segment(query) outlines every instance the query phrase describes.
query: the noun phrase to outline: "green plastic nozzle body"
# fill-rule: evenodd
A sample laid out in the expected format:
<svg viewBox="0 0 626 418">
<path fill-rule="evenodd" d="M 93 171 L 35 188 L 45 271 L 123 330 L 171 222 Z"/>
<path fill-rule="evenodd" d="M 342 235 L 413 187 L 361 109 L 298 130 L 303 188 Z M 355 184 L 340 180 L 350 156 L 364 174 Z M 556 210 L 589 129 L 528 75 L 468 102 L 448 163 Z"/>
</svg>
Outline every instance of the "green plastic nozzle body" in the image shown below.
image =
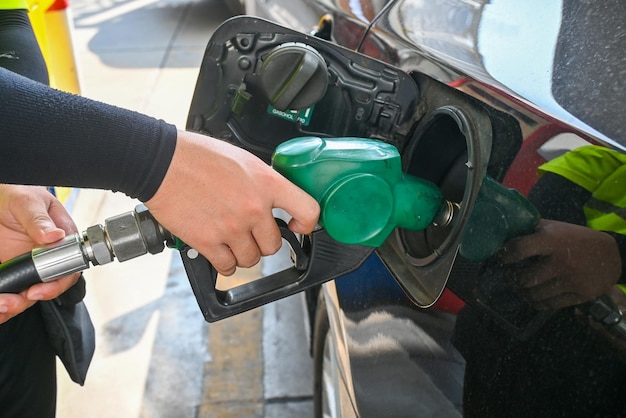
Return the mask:
<svg viewBox="0 0 626 418">
<path fill-rule="evenodd" d="M 445 200 L 439 188 L 432 183 L 402 172 L 400 155 L 397 148 L 382 141 L 350 137 L 337 138 L 301 137 L 284 142 L 277 147 L 272 158 L 272 166 L 280 173 L 315 198 L 321 204 L 320 224 L 334 240 L 347 244 L 357 244 L 376 247 L 381 245 L 396 227 L 418 231 L 427 228 L 445 207 Z"/>
<path fill-rule="evenodd" d="M 496 254 L 509 239 L 514 237 L 532 233 L 540 218 L 540 213 L 529 200 L 516 190 L 502 185 L 489 176 L 485 176 L 471 214 L 465 227 L 459 252 L 461 256 L 471 261 L 480 262 Z"/>
</svg>

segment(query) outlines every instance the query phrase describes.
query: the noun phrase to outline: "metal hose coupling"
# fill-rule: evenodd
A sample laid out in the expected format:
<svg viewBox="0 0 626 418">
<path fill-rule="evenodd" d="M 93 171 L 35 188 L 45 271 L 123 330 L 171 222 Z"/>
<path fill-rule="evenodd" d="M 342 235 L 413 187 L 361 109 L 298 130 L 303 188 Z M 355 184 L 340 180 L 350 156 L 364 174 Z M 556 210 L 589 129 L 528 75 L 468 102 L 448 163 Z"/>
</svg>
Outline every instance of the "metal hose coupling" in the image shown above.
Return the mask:
<svg viewBox="0 0 626 418">
<path fill-rule="evenodd" d="M 83 234 L 83 239 L 86 256 L 95 266 L 110 263 L 115 257 L 121 262 L 149 253 L 154 254 L 162 252 L 165 247 L 165 242 L 174 240 L 174 237 L 155 220 L 144 205 L 138 205 L 134 211 L 107 218 L 104 225 L 99 224 L 89 227 Z"/>
<path fill-rule="evenodd" d="M 162 252 L 166 245 L 175 246 L 176 238 L 158 223 L 144 205 L 139 205 L 132 211 L 105 219 L 104 225 L 99 224 L 88 227 L 83 233 L 70 235 L 54 245 L 35 249 L 25 259 L 24 263 L 32 262 L 32 269 L 14 268 L 22 275 L 31 275 L 30 279 L 17 279 L 17 273 L 11 273 L 15 278 L 15 283 L 23 281 L 23 285 L 31 285 L 37 282 L 45 282 L 88 269 L 91 265 L 103 265 L 111 262 L 116 258 L 121 262 L 149 253 L 154 254 Z"/>
</svg>

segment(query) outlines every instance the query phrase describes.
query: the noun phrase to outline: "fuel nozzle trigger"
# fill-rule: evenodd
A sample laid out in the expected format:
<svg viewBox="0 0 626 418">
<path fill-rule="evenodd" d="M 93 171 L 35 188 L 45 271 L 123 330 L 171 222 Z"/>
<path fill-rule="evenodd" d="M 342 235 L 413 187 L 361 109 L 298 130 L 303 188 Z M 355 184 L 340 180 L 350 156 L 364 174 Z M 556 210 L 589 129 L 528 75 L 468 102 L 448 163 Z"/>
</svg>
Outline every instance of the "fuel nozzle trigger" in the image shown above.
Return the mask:
<svg viewBox="0 0 626 418">
<path fill-rule="evenodd" d="M 205 258 L 190 247 L 181 248 L 180 252 L 185 269 L 196 298 L 206 321 L 212 322 L 232 316 L 294 294 L 311 287 L 339 277 L 358 268 L 372 252 L 374 248 L 357 245 L 345 245 L 334 240 L 324 230 L 319 229 L 306 236 L 298 236 L 288 229 L 287 225 L 283 220 L 276 218 L 282 236 L 289 246 L 292 254 L 292 266 L 276 273 L 227 289 L 217 289 L 217 272 Z"/>
<path fill-rule="evenodd" d="M 289 229 L 287 223 L 283 220 L 279 218 L 274 218 L 277 224 L 281 233 L 281 237 L 289 244 L 291 260 L 295 269 L 299 271 L 305 271 L 309 264 L 310 259 L 302 246 L 302 240 L 300 240 L 296 234 Z"/>
</svg>

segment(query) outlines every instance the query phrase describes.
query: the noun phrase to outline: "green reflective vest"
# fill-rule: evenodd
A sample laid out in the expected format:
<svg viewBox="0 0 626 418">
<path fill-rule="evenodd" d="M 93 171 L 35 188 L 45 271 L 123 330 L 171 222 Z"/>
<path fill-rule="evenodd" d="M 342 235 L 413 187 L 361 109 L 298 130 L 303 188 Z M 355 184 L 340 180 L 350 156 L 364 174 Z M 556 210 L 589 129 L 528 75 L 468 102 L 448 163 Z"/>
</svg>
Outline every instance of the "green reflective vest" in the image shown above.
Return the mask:
<svg viewBox="0 0 626 418">
<path fill-rule="evenodd" d="M 574 149 L 546 163 L 539 167 L 539 175 L 549 171 L 564 177 L 587 190 L 591 193 L 591 198 L 584 207 L 584 211 L 588 226 L 597 230 L 614 232 L 626 235 L 626 154 L 603 147 L 590 145 Z"/>
<path fill-rule="evenodd" d="M 29 9 L 28 5 L 26 0 L 0 0 L 0 9 L 6 9 L 4 10 L 13 9 Z"/>
</svg>

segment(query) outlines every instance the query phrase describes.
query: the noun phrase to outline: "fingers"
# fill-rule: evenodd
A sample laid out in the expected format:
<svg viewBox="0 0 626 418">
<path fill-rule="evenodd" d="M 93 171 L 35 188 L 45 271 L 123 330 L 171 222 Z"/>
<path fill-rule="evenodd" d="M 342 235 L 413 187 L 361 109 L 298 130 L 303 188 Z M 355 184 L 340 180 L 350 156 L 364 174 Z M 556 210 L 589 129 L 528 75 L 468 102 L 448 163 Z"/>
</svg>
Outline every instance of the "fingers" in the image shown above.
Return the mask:
<svg viewBox="0 0 626 418">
<path fill-rule="evenodd" d="M 508 240 L 498 254 L 499 260 L 504 264 L 513 264 L 529 258 L 549 254 L 549 246 L 546 248 L 547 241 L 544 236 L 543 231 L 543 220 L 540 220 L 535 232 L 534 233 L 518 237 Z"/>
<path fill-rule="evenodd" d="M 560 309 L 566 307 L 580 304 L 588 301 L 602 294 L 601 289 L 593 286 L 586 287 L 577 285 L 573 283 L 574 279 L 568 275 L 560 275 L 558 271 L 554 269 L 551 263 L 544 260 L 540 260 L 535 263 L 518 270 L 512 269 L 511 276 L 519 291 L 523 298 L 533 305 L 536 309 Z"/>
<path fill-rule="evenodd" d="M 55 221 L 51 217 L 48 212 L 49 208 L 52 207 L 57 211 L 59 210 L 56 205 L 61 206 L 57 200 L 44 189 L 32 189 L 37 191 L 37 193 L 24 193 L 17 195 L 11 205 L 19 210 L 12 210 L 17 221 L 21 224 L 28 235 L 36 244 L 48 244 L 62 239 L 65 235 L 65 231 L 56 225 Z"/>
<path fill-rule="evenodd" d="M 514 267 L 508 267 L 509 276 L 515 284 L 523 298 L 533 305 L 536 309 L 558 309 L 575 304 L 581 303 L 585 301 L 584 297 L 578 293 L 573 291 L 573 287 L 570 282 L 567 276 L 561 276 L 558 267 L 549 256 L 545 257 L 534 257 L 528 259 Z"/>
<path fill-rule="evenodd" d="M 301 189 L 287 180 L 283 178 L 288 183 L 285 187 L 285 193 L 279 194 L 277 198 L 274 202 L 274 207 L 283 209 L 290 214 L 292 218 L 289 223 L 289 228 L 294 232 L 304 234 L 310 233 L 317 224 L 320 212 L 320 206 L 316 200 Z"/>
<path fill-rule="evenodd" d="M 529 302 L 540 303 L 569 293 L 561 285 L 562 278 L 554 277 L 539 283 L 534 283 L 519 288 L 521 293 Z"/>
<path fill-rule="evenodd" d="M 208 251 L 207 259 L 215 269 L 219 273 L 224 276 L 230 276 L 235 273 L 237 266 L 237 260 L 235 256 L 227 245 L 220 245 L 215 247 L 214 247 Z"/>
<path fill-rule="evenodd" d="M 258 246 L 259 256 L 268 256 L 276 253 L 280 249 L 282 242 L 281 234 L 275 219 L 273 217 L 257 225 L 252 232 L 252 237 Z"/>
<path fill-rule="evenodd" d="M 29 300 L 22 295 L 24 294 L 0 294 L 0 324 L 4 323 L 27 309 L 36 303 L 37 301 Z"/>
<path fill-rule="evenodd" d="M 553 281 L 559 273 L 558 266 L 555 266 L 550 257 L 537 257 L 535 256 L 524 260 L 508 267 L 508 271 L 510 271 L 510 276 L 516 285 L 521 288 L 532 288 Z"/>
<path fill-rule="evenodd" d="M 69 234 L 78 232 L 78 229 L 74 221 L 71 216 L 61 202 L 56 199 L 52 199 L 48 207 L 48 214 L 50 218 L 58 228 L 62 229 L 66 233 L 64 234 Z M 50 243 L 55 241 L 50 241 Z"/>
<path fill-rule="evenodd" d="M 248 268 L 257 264 L 260 260 L 262 256 L 268 256 L 276 253 L 280 248 L 282 244 L 281 234 L 273 218 L 270 220 L 258 225 L 250 235 L 239 235 L 236 240 L 232 241 L 227 245 L 225 244 L 215 247 L 209 260 L 220 274 L 227 276 L 234 274 L 236 267 L 241 267 Z"/>
<path fill-rule="evenodd" d="M 580 304 L 587 301 L 579 295 L 574 293 L 564 293 L 550 298 L 546 298 L 538 301 L 530 300 L 530 302 L 535 309 L 540 310 L 556 310 Z"/>
<path fill-rule="evenodd" d="M 225 244 L 214 247 L 209 250 L 207 259 L 219 273 L 225 276 L 230 276 L 234 274 L 237 267 L 242 267 L 246 268 L 251 267 L 258 263 L 260 259 L 260 254 L 257 247 L 254 243 L 250 242 L 246 244 L 234 245 L 232 248 Z"/>
<path fill-rule="evenodd" d="M 31 301 L 44 300 L 50 300 L 57 297 L 66 291 L 75 284 L 80 276 L 80 272 L 75 274 L 44 283 L 34 285 L 25 291 L 25 297 Z"/>
<path fill-rule="evenodd" d="M 18 294 L 0 294 L 0 325 L 34 305 L 38 300 L 51 300 L 59 296 L 75 284 L 80 276 L 79 272 L 50 282 L 37 284 Z"/>
</svg>

